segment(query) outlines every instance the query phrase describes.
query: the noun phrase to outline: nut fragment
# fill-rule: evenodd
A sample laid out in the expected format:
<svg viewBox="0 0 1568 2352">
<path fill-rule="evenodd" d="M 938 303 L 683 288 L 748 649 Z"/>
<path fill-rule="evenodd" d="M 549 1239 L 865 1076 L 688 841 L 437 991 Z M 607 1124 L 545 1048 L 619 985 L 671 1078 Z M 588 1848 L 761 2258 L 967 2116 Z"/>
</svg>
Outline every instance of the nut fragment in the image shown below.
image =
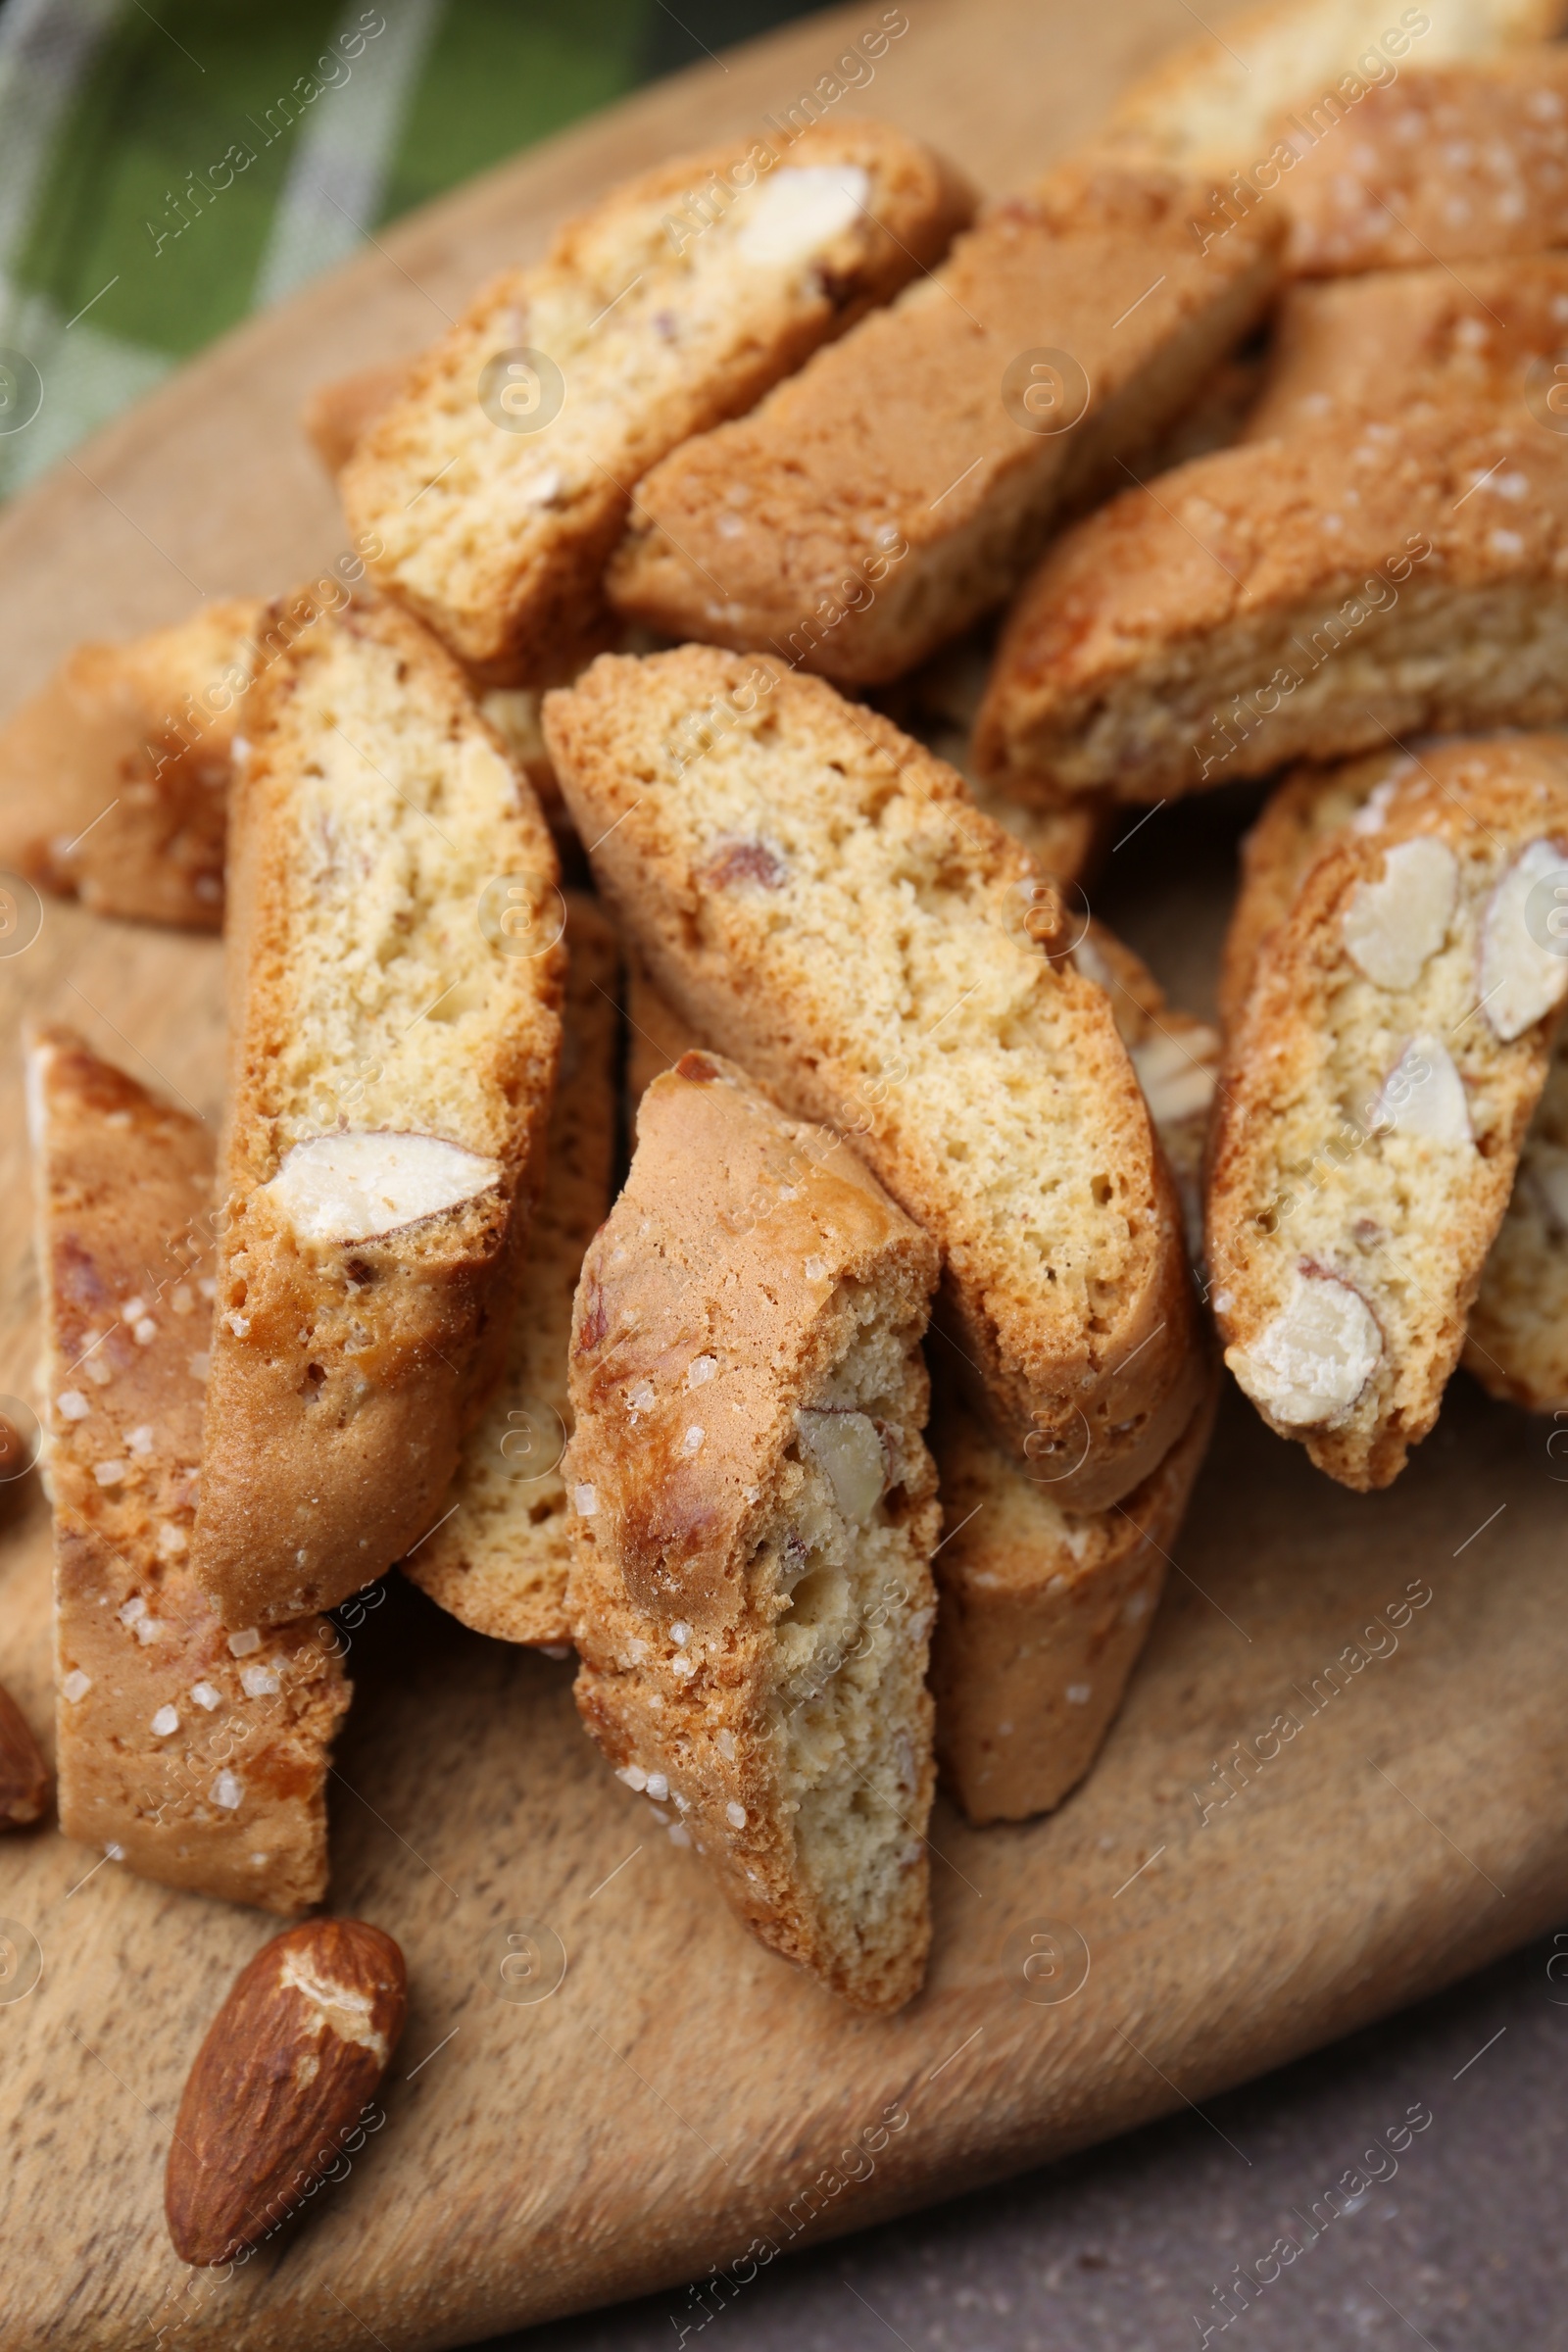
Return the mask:
<svg viewBox="0 0 1568 2352">
<path fill-rule="evenodd" d="M 1201 1058 L 1195 1048 L 1213 1039 L 1212 1050 L 1217 1055 L 1218 1040 L 1212 1031 L 1202 1032 L 1188 1042 L 1158 1030 L 1153 1036 L 1130 1049 L 1130 1056 L 1152 1121 L 1160 1128 L 1208 1111 L 1215 1089 L 1217 1072 L 1212 1062 Z"/>
<path fill-rule="evenodd" d="M 1291 1297 L 1249 1348 L 1232 1346 L 1224 1358 L 1244 1391 L 1268 1417 L 1291 1428 L 1331 1426 L 1348 1416 L 1384 1352 L 1381 1331 L 1369 1308 L 1353 1287 L 1319 1268 L 1303 1266 L 1296 1270 Z"/>
<path fill-rule="evenodd" d="M 886 1486 L 887 1464 L 882 1440 L 871 1417 L 857 1411 L 820 1411 L 802 1408 L 796 1415 L 803 1443 L 832 1486 L 841 1511 L 854 1523 L 863 1525 L 868 1521 Z"/>
<path fill-rule="evenodd" d="M 35 1822 L 42 1815 L 48 1794 L 49 1777 L 46 1763 L 31 1731 L 9 1692 L 0 1686 L 0 1832 Z"/>
<path fill-rule="evenodd" d="M 361 1132 L 318 1136 L 292 1147 L 264 1192 L 276 1200 L 298 1236 L 307 1241 L 347 1243 L 382 1237 L 480 1195 L 498 1183 L 499 1163 L 443 1139 L 417 1133 Z"/>
<path fill-rule="evenodd" d="M 1555 889 L 1568 890 L 1568 860 L 1552 841 L 1541 839 L 1530 844 L 1504 875 L 1492 896 L 1483 923 L 1478 988 L 1487 1020 L 1499 1041 L 1511 1042 L 1559 1004 L 1568 986 L 1568 956 L 1541 943 L 1531 920 L 1531 903 L 1538 892 L 1549 898 Z"/>
<path fill-rule="evenodd" d="M 1473 1132 L 1462 1078 L 1441 1038 L 1423 1033 L 1411 1040 L 1386 1080 L 1374 1113 L 1374 1124 L 1394 1129 L 1401 1135 L 1419 1137 L 1444 1146 L 1473 1148 Z"/>
<path fill-rule="evenodd" d="M 806 261 L 858 220 L 865 219 L 871 184 L 865 171 L 858 166 L 843 165 L 792 167 L 776 172 L 760 189 L 737 238 L 738 251 L 754 266 L 777 266 Z"/>
<path fill-rule="evenodd" d="M 1359 883 L 1349 897 L 1343 918 L 1343 936 L 1348 954 L 1368 979 L 1391 991 L 1413 987 L 1430 956 L 1442 947 L 1458 894 L 1458 866 L 1452 852 L 1440 840 L 1422 837 L 1396 845 L 1386 854 L 1382 878 Z"/>
<path fill-rule="evenodd" d="M 404 2023 L 407 1974 L 399 1946 L 383 1931 L 363 1922 L 323 1918 L 301 1924 L 270 1940 L 241 1972 L 206 2035 L 182 2094 L 166 2175 L 166 2211 L 171 2237 L 179 2258 L 193 2265 L 217 2264 L 266 2235 L 306 2197 L 344 2152 L 363 2108 L 379 2082 Z"/>
</svg>

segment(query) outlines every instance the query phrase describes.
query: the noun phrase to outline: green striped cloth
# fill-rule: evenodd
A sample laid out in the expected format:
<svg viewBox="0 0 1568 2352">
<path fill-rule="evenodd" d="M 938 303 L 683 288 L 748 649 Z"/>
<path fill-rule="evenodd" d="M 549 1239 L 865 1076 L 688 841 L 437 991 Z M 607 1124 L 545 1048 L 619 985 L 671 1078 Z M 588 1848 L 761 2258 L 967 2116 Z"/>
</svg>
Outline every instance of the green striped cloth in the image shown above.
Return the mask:
<svg viewBox="0 0 1568 2352">
<path fill-rule="evenodd" d="M 350 254 L 369 231 L 637 84 L 802 11 L 782 0 L 5 0 L 0 9 L 0 498 L 16 490 L 215 336 Z"/>
</svg>

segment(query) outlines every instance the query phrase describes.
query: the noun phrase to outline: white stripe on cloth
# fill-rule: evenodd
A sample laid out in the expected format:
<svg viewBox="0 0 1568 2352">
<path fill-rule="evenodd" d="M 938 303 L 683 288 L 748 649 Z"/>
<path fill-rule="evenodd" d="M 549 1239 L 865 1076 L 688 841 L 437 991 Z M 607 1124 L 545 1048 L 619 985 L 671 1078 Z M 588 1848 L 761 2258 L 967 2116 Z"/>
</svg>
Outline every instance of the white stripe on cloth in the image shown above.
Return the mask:
<svg viewBox="0 0 1568 2352">
<path fill-rule="evenodd" d="M 366 45 L 343 84 L 325 87 L 302 125 L 257 278 L 254 299 L 257 308 L 274 301 L 352 253 L 377 219 L 403 119 L 446 0 L 380 0 L 387 29 Z M 333 41 L 362 30 L 365 13 L 358 0 L 350 0 Z"/>
<path fill-rule="evenodd" d="M 0 270 L 16 259 L 52 156 L 56 131 L 120 6 L 120 0 L 13 0 L 0 16 Z"/>
<path fill-rule="evenodd" d="M 26 294 L 10 286 L 0 272 L 0 315 L 6 343 L 31 357 L 43 380 L 43 406 L 23 430 L 0 434 L 0 499 L 22 488 L 79 442 L 161 382 L 176 364 L 170 355 L 98 330 L 87 317 L 70 324 L 49 297 Z"/>
<path fill-rule="evenodd" d="M 56 150 L 57 135 L 121 5 L 121 0 L 12 0 L 0 15 L 0 346 L 18 351 L 37 369 L 44 386 L 43 406 L 21 430 L 0 433 L 0 497 L 33 477 L 79 437 L 159 379 L 171 364 L 160 356 L 95 332 L 82 320 L 67 344 L 68 321 L 50 299 L 18 286 L 14 272 Z"/>
</svg>

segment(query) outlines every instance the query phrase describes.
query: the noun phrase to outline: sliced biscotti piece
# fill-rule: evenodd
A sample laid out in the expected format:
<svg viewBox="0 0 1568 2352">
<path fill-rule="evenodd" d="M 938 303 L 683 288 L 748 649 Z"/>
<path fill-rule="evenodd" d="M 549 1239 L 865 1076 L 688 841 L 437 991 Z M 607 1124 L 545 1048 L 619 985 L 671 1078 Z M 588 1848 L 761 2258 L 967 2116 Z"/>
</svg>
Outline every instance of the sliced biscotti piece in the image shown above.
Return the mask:
<svg viewBox="0 0 1568 2352">
<path fill-rule="evenodd" d="M 1296 158 L 1283 186 L 1292 223 L 1287 259 L 1294 272 L 1319 276 L 1536 252 L 1568 241 L 1568 54 L 1554 46 L 1522 48 L 1483 61 L 1433 69 L 1422 58 L 1391 84 L 1365 92 L 1346 129 L 1300 122 L 1277 124 L 1280 141 Z"/>
<path fill-rule="evenodd" d="M 1176 1194 L 1104 994 L 1070 966 L 1057 897 L 1015 842 L 975 808 L 958 776 L 884 719 L 774 661 L 690 647 L 642 660 L 603 657 L 572 689 L 546 698 L 545 730 L 569 808 L 625 932 L 673 1008 L 699 1036 L 739 1059 L 794 1112 L 836 1126 L 943 1250 L 953 1333 L 1007 1440 L 1063 1470 L 1062 1495 L 1086 1509 L 1119 1497 L 1159 1460 L 1192 1415 L 1200 1370 Z"/>
<path fill-rule="evenodd" d="M 529 1228 L 524 1272 L 513 1316 L 501 1381 L 466 1439 L 443 1519 L 403 1562 L 405 1572 L 437 1603 L 479 1633 L 514 1642 L 554 1645 L 569 1641 L 566 1588 L 572 1538 L 562 1455 L 572 1427 L 567 1369 L 573 1299 L 585 1250 L 612 1205 L 619 1107 L 620 966 L 614 936 L 590 897 L 566 893 L 568 960 L 560 1071 L 548 1133 L 543 1190 Z"/>
<path fill-rule="evenodd" d="M 125 644 L 83 644 L 0 731 L 0 861 L 45 889 L 80 900 L 95 912 L 217 930 L 222 921 L 224 844 L 233 739 L 260 655 L 257 636 L 265 609 L 259 600 L 235 599 L 209 603 L 188 620 Z"/>
<path fill-rule="evenodd" d="M 844 681 L 879 684 L 899 676 L 1011 594 L 1062 514 L 1125 478 L 1120 464 L 1153 444 L 1262 313 L 1276 281 L 1279 221 L 1250 219 L 1201 254 L 1190 223 L 1201 193 L 1173 179 L 1108 173 L 1071 178 L 996 206 L 943 267 L 774 391 L 752 416 L 688 441 L 648 477 L 608 583 L 619 611 L 666 634 L 774 649 L 786 660 Z"/>
<path fill-rule="evenodd" d="M 1120 1705 L 1153 1618 L 1169 1557 L 1211 1434 L 1215 1387 L 1213 1382 L 1188 1427 L 1161 1464 L 1119 1504 L 1086 1515 L 1058 1505 L 1052 1489 L 1004 1451 L 956 1398 L 943 1395 L 934 1409 L 930 1436 L 948 1533 L 934 1559 L 940 1605 L 931 1658 L 938 1756 L 946 1779 L 971 1823 L 1016 1820 L 1054 1809 L 1091 1768 Z"/>
<path fill-rule="evenodd" d="M 189 1561 L 213 1291 L 213 1141 L 204 1127 L 100 1060 L 71 1031 L 45 1029 L 28 1046 L 28 1096 L 35 1169 L 48 1481 L 54 1515 L 60 1826 L 158 1882 L 289 1913 L 320 1900 L 327 1883 L 325 1782 L 331 1742 L 349 1697 L 330 1625 L 313 1618 L 272 1633 L 227 1633 Z"/>
<path fill-rule="evenodd" d="M 1539 422 L 1552 422 L 1553 361 L 1568 344 L 1568 254 L 1537 254 L 1517 259 L 1469 265 L 1460 279 L 1449 268 L 1412 269 L 1292 286 L 1280 303 L 1265 381 L 1243 437 L 1260 440 L 1374 416 L 1398 424 L 1436 403 L 1531 405 Z"/>
<path fill-rule="evenodd" d="M 1102 137 L 1112 149 L 1202 175 L 1247 174 L 1250 188 L 1274 186 L 1292 166 L 1279 160 L 1277 117 L 1294 112 L 1305 117 L 1309 136 L 1349 122 L 1327 145 L 1343 164 L 1346 144 L 1356 136 L 1367 94 L 1408 74 L 1413 59 L 1426 66 L 1486 59 L 1520 45 L 1548 39 L 1562 27 L 1563 0 L 1431 0 L 1420 10 L 1405 10 L 1392 26 L 1386 0 L 1270 0 L 1225 21 L 1223 30 L 1181 48 L 1122 94 Z M 1273 160 L 1272 180 L 1257 169 Z"/>
<path fill-rule="evenodd" d="M 1542 1413 L 1568 1411 L 1568 1026 L 1559 1026 L 1543 1094 L 1524 1143 L 1509 1203 L 1487 1260 L 1467 1329 L 1462 1364 L 1494 1395 Z"/>
<path fill-rule="evenodd" d="M 600 578 L 645 472 L 686 436 L 741 413 L 808 355 L 938 260 L 973 209 L 969 192 L 930 150 L 887 125 L 853 120 L 809 127 L 779 157 L 764 138 L 680 159 L 617 189 L 560 232 L 546 261 L 493 280 L 444 340 L 415 365 L 401 393 L 365 432 L 341 474 L 346 515 L 362 542 L 376 541 L 375 579 L 428 621 L 454 652 L 501 685 L 558 677 L 563 654 L 601 623 Z"/>
<path fill-rule="evenodd" d="M 1561 737 L 1434 746 L 1377 806 L 1378 825 L 1347 826 L 1306 874 L 1287 918 L 1261 943 L 1243 1018 L 1227 1043 L 1208 1199 L 1207 1243 L 1216 1316 L 1237 1380 L 1276 1430 L 1302 1438 L 1318 1466 L 1353 1488 L 1386 1486 L 1435 1420 L 1544 1082 L 1568 970 L 1544 922 L 1568 885 L 1568 748 Z"/>
<path fill-rule="evenodd" d="M 576 1696 L 587 1727 L 626 1783 L 675 1811 L 672 1836 L 696 1843 L 734 1908 L 763 1940 L 867 2009 L 896 2009 L 919 1988 L 930 1935 L 925 1832 L 932 1794 L 932 1710 L 924 1680 L 935 1598 L 928 1565 L 941 1518 L 923 1435 L 929 1389 L 920 1353 L 938 1254 L 839 1138 L 784 1115 L 731 1063 L 695 1052 L 651 1086 L 639 1109 L 637 1149 L 624 1191 L 585 1258 L 572 1335 L 573 1435 L 567 1457 L 577 1549 L 570 1589 L 573 1635 L 583 1659 Z"/>
<path fill-rule="evenodd" d="M 457 1463 L 461 1437 L 498 1374 L 558 1055 L 563 915 L 553 848 L 536 804 L 475 710 L 457 667 L 418 624 L 392 606 L 318 619 L 267 672 L 248 718 L 253 746 L 237 790 L 232 859 L 230 1102 L 219 1171 L 224 1208 L 194 1559 L 204 1586 L 235 1628 L 288 1619 L 337 1600 L 382 1571 L 433 1524 Z"/>
<path fill-rule="evenodd" d="M 1113 501 L 1061 537 L 1023 593 L 1004 630 L 977 730 L 977 759 L 995 785 L 1025 798 L 1112 790 L 1125 801 L 1151 801 L 1267 772 L 1288 760 L 1334 760 L 1413 732 L 1549 725 L 1568 715 L 1568 439 L 1486 409 L 1442 409 L 1423 419 L 1364 422 L 1224 450 Z"/>
<path fill-rule="evenodd" d="M 1493 1394 L 1543 1412 L 1568 1406 L 1568 1029 L 1559 1026 L 1544 1087 L 1523 1146 L 1508 1205 L 1489 1255 L 1469 1320 L 1462 1362 Z M 1327 771 L 1301 770 L 1274 793 L 1244 846 L 1242 882 L 1227 938 L 1220 987 L 1221 1011 L 1228 1029 L 1240 1022 L 1260 950 L 1289 912 L 1306 872 L 1345 827 L 1376 835 L 1399 779 L 1417 772 L 1415 758 L 1397 753 Z M 1556 935 L 1539 922 L 1538 926 L 1544 943 Z"/>
</svg>

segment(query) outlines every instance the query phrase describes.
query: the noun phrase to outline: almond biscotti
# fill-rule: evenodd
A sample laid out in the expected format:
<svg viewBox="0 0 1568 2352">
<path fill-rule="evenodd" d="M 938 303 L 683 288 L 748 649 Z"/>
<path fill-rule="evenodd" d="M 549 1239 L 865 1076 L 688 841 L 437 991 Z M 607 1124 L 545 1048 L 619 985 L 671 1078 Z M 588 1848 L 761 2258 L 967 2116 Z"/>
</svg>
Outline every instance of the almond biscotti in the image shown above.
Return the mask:
<svg viewBox="0 0 1568 2352">
<path fill-rule="evenodd" d="M 97 1058 L 71 1031 L 44 1030 L 28 1049 L 28 1104 L 35 1157 L 48 1481 L 54 1514 L 59 1804 L 62 1830 L 164 1884 L 292 1913 L 321 1899 L 327 1883 L 325 1781 L 332 1739 L 349 1698 L 330 1625 L 312 1618 L 270 1634 L 226 1632 L 189 1560 L 213 1297 L 213 1146 L 206 1129 Z"/>
<path fill-rule="evenodd" d="M 1465 65 L 1406 70 L 1396 85 L 1369 90 L 1353 110 L 1353 123 L 1280 123 L 1281 140 L 1297 157 L 1283 184 L 1292 221 L 1287 257 L 1293 272 L 1313 276 L 1485 259 L 1539 251 L 1568 241 L 1568 55 L 1555 46 L 1522 49 Z"/>
<path fill-rule="evenodd" d="M 257 637 L 265 608 L 258 600 L 238 599 L 209 603 L 188 620 L 130 643 L 82 645 L 0 731 L 0 861 L 45 889 L 80 899 L 92 911 L 215 930 L 221 927 L 226 808 L 232 748 L 241 709 L 261 655 Z"/>
<path fill-rule="evenodd" d="M 695 1842 L 734 1908 L 760 1938 L 861 2007 L 894 2010 L 919 1989 L 930 1933 L 925 1834 L 933 1790 L 932 1708 L 924 1684 L 934 1601 L 929 1563 L 941 1517 L 923 1436 L 929 1390 L 919 1347 L 938 1271 L 938 1254 L 839 1138 L 783 1115 L 733 1064 L 695 1052 L 651 1086 L 639 1108 L 637 1149 L 623 1193 L 585 1259 L 572 1333 L 571 1389 L 575 1427 L 567 1457 L 578 1549 L 569 1592 L 584 1722 L 624 1782 L 652 1798 L 679 1843 Z"/>
<path fill-rule="evenodd" d="M 361 543 L 378 543 L 371 574 L 495 685 L 551 680 L 603 620 L 600 579 L 646 471 L 686 436 L 741 413 L 820 345 L 935 263 L 973 210 L 971 194 L 931 151 L 889 126 L 856 119 L 808 127 L 779 155 L 765 138 L 680 159 L 619 188 L 559 233 L 545 262 L 493 280 L 444 340 L 414 365 L 404 389 L 360 439 L 340 477 L 346 514 Z"/>
<path fill-rule="evenodd" d="M 931 1440 L 948 1532 L 933 1561 L 940 1598 L 932 1658 L 937 1752 L 945 1778 L 971 1823 L 1019 1820 L 1053 1809 L 1087 1774 L 1106 1737 L 1153 1620 L 1173 1546 L 1212 1432 L 1213 1385 L 1162 1464 L 1120 1503 L 1088 1515 L 1064 1508 L 996 1443 L 959 1401 L 945 1396 L 933 1413 Z"/>
<path fill-rule="evenodd" d="M 1468 1323 L 1462 1363 L 1492 1394 L 1544 1413 L 1568 1406 L 1568 1028 L 1559 1026 L 1539 1106 L 1527 1132 L 1507 1208 L 1489 1255 Z M 1417 772 L 1413 757 L 1393 752 L 1332 771 L 1305 770 L 1289 779 L 1271 798 L 1244 845 L 1242 882 L 1228 934 L 1220 988 L 1221 1012 L 1229 1029 L 1239 1024 L 1262 945 L 1288 914 L 1306 872 L 1345 827 L 1376 833 L 1399 779 Z"/>
<path fill-rule="evenodd" d="M 1446 266 L 1298 284 L 1288 289 L 1278 309 L 1266 380 L 1244 427 L 1246 440 L 1262 440 L 1339 422 L 1353 430 L 1356 418 L 1369 416 L 1396 423 L 1434 404 L 1508 404 L 1515 418 L 1524 405 L 1544 423 L 1553 417 L 1554 357 L 1568 345 L 1568 254 L 1537 254 L 1513 260 L 1470 264 L 1460 278 Z"/>
<path fill-rule="evenodd" d="M 1070 966 L 1057 897 L 1015 842 L 975 808 L 957 776 L 884 719 L 774 662 L 690 647 L 643 660 L 607 657 L 545 705 L 545 730 L 569 809 L 624 930 L 677 1014 L 752 1071 L 791 1110 L 836 1127 L 943 1250 L 951 1333 L 1008 1442 L 1060 1472 L 1062 1497 L 1085 1509 L 1116 1499 L 1149 1473 L 1191 1418 L 1201 1370 L 1175 1191 L 1104 994 Z"/>
<path fill-rule="evenodd" d="M 1548 39 L 1563 27 L 1563 0 L 1434 0 L 1396 13 L 1382 0 L 1270 0 L 1224 22 L 1223 30 L 1183 47 L 1127 89 L 1113 111 L 1102 138 L 1114 150 L 1227 182 L 1234 172 L 1246 174 L 1249 189 L 1290 188 L 1291 163 L 1279 155 L 1280 117 L 1296 115 L 1307 140 L 1319 134 L 1344 166 L 1369 95 L 1421 68 L 1490 58 L 1517 46 Z"/>
<path fill-rule="evenodd" d="M 1112 790 L 1125 801 L 1153 801 L 1269 771 L 1289 760 L 1330 761 L 1418 731 L 1476 732 L 1497 725 L 1544 726 L 1568 716 L 1568 439 L 1486 409 L 1442 409 L 1426 417 L 1345 425 L 1222 451 L 1115 500 L 1060 538 L 1021 596 L 1004 630 L 977 729 L 976 758 L 996 786 L 1034 799 Z"/>
<path fill-rule="evenodd" d="M 1237 1380 L 1276 1430 L 1302 1438 L 1317 1465 L 1352 1488 L 1386 1486 L 1435 1420 L 1544 1079 L 1568 969 L 1544 921 L 1568 885 L 1568 746 L 1558 737 L 1502 737 L 1489 743 L 1432 746 L 1331 843 L 1306 874 L 1286 919 L 1260 942 L 1244 1015 L 1229 1040 L 1217 1110 L 1206 1234 L 1215 1313 Z"/>
<path fill-rule="evenodd" d="M 416 620 L 389 606 L 319 617 L 267 672 L 247 716 L 252 748 L 237 787 L 231 869 L 229 1111 L 219 1166 L 223 1214 L 194 1558 L 200 1580 L 235 1630 L 290 1619 L 342 1598 L 379 1574 L 434 1524 L 466 1428 L 500 1371 L 523 1227 L 535 1193 L 559 1046 L 562 914 L 553 846 L 531 795 L 474 708 L 458 669 Z"/>
<path fill-rule="evenodd" d="M 613 936 L 591 898 L 566 893 L 568 960 L 560 1073 L 549 1126 L 543 1190 L 528 1231 L 525 1270 L 514 1312 L 502 1379 L 465 1442 L 443 1519 L 403 1562 L 405 1573 L 441 1606 L 476 1631 L 504 1641 L 552 1646 L 570 1641 L 566 1589 L 571 1550 L 570 1517 L 562 1456 L 572 1427 L 567 1373 L 573 1298 L 585 1250 L 612 1205 L 618 1111 L 620 964 Z"/>
<path fill-rule="evenodd" d="M 1152 445 L 1262 314 L 1276 282 L 1279 220 L 1251 218 L 1201 253 L 1191 223 L 1206 193 L 1172 178 L 1106 172 L 1057 180 L 994 207 L 944 266 L 775 390 L 753 416 L 690 440 L 649 474 L 608 583 L 621 612 L 668 635 L 763 648 L 843 682 L 881 683 L 899 676 L 1011 594 L 1062 514 L 1127 477 L 1123 466 Z"/>
</svg>

